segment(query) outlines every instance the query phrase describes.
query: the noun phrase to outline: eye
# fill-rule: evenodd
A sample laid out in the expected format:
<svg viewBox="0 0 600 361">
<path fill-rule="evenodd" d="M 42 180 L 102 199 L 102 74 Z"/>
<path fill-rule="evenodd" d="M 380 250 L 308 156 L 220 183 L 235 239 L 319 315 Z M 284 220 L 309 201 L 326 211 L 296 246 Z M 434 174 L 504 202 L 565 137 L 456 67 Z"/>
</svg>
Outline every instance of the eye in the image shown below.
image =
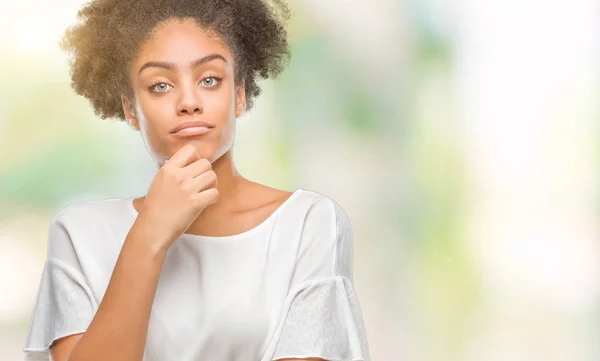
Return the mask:
<svg viewBox="0 0 600 361">
<path fill-rule="evenodd" d="M 162 82 L 157 82 L 153 84 L 152 84 L 150 88 L 150 90 L 157 92 L 164 92 L 169 89 L 166 87 L 170 87 L 171 86 L 166 83 Z"/>
<path fill-rule="evenodd" d="M 219 84 L 219 82 L 223 79 L 220 77 L 215 76 L 211 76 L 204 78 L 200 83 L 208 87 L 213 87 Z"/>
</svg>

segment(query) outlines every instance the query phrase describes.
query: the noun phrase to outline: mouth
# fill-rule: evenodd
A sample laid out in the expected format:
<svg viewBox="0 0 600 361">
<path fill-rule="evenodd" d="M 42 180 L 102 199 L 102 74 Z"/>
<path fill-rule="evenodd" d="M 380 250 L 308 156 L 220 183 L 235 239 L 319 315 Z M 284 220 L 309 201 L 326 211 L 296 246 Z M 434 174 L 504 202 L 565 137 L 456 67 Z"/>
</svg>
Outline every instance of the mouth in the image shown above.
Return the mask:
<svg viewBox="0 0 600 361">
<path fill-rule="evenodd" d="M 185 137 L 201 135 L 205 134 L 211 130 L 213 128 L 205 127 L 201 127 L 190 127 L 184 128 L 176 132 L 172 133 L 172 135 L 181 137 Z"/>
<path fill-rule="evenodd" d="M 171 135 L 182 137 L 202 135 L 210 131 L 214 126 L 202 121 L 193 121 L 189 122 L 185 122 L 180 124 L 171 131 Z"/>
</svg>

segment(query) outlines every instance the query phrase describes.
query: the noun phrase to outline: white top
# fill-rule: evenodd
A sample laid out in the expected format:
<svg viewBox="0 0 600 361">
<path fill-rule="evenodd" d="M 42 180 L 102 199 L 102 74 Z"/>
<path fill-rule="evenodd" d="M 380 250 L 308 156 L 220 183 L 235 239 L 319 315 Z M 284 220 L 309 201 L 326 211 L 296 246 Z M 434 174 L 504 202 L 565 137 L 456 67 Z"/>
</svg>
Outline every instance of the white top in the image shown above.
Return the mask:
<svg viewBox="0 0 600 361">
<path fill-rule="evenodd" d="M 167 251 L 152 308 L 143 361 L 269 361 L 284 358 L 301 358 L 316 357 L 337 361 L 370 361 L 369 352 L 359 301 L 353 287 L 353 240 L 352 229 L 346 214 L 334 200 L 310 190 L 296 189 L 291 196 L 258 226 L 240 234 L 222 237 L 182 234 Z M 24 348 L 25 360 L 50 360 L 48 349 L 53 341 L 67 335 L 84 332 L 90 323 L 106 290 L 123 243 L 138 214 L 130 197 L 81 202 L 68 205 L 57 213 L 49 224 L 48 251 Z"/>
</svg>

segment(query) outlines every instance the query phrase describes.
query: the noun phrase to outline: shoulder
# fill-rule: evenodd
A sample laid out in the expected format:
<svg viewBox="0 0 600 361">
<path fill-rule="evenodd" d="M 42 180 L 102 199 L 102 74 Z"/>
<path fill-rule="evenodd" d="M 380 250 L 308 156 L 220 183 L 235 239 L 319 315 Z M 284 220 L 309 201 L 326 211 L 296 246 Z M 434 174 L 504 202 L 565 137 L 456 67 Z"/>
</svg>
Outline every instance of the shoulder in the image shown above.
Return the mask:
<svg viewBox="0 0 600 361">
<path fill-rule="evenodd" d="M 126 199 L 120 198 L 108 198 L 107 199 L 80 201 L 59 205 L 50 222 L 51 225 L 55 225 L 59 224 L 64 225 L 79 224 L 79 225 L 94 221 L 94 220 L 98 221 L 98 217 L 114 215 L 117 209 L 121 209 Z"/>
<path fill-rule="evenodd" d="M 323 228 L 329 228 L 333 230 L 336 237 L 350 230 L 351 230 L 350 219 L 348 215 L 341 205 L 329 196 L 315 191 L 305 189 L 301 189 L 298 195 L 299 202 L 299 209 L 305 217 L 305 221 L 313 226 Z"/>
<path fill-rule="evenodd" d="M 340 204 L 330 197 L 314 191 L 306 190 L 301 190 L 294 202 L 294 211 L 299 212 L 293 216 L 301 226 L 297 233 L 298 237 L 298 243 L 296 255 L 296 275 L 293 282 L 300 282 L 309 279 L 339 275 L 352 279 L 353 237 L 349 217 Z"/>
<path fill-rule="evenodd" d="M 350 274 L 353 245 L 353 233 L 349 217 L 340 204 L 329 196 L 313 191 L 301 189 L 295 203 L 295 211 L 300 213 L 295 215 L 296 219 L 300 219 L 301 226 L 299 243 L 299 256 L 303 255 L 314 260 L 320 257 L 333 257 L 335 264 L 334 268 L 344 274 Z"/>
<path fill-rule="evenodd" d="M 61 206 L 49 222 L 47 245 L 48 257 L 62 259 L 74 257 L 74 252 L 94 252 L 98 248 L 92 246 L 97 238 L 102 238 L 106 236 L 106 231 L 114 232 L 119 223 L 127 218 L 121 215 L 126 210 L 123 206 L 126 199 L 120 198 L 110 198 L 108 199 L 83 201 L 71 203 Z"/>
</svg>

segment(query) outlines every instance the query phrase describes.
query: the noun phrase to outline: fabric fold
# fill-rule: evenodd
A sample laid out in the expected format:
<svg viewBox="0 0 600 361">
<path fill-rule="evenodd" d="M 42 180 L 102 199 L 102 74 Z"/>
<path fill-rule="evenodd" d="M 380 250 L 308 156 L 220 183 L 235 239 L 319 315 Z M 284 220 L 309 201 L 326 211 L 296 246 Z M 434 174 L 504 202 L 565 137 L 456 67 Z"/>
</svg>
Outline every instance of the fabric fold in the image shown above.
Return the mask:
<svg viewBox="0 0 600 361">
<path fill-rule="evenodd" d="M 333 276 L 327 278 L 306 282 L 297 286 L 289 296 L 273 340 L 263 360 L 276 360 L 286 358 L 299 358 L 318 357 L 332 361 L 370 361 L 365 327 L 357 295 L 350 280 L 342 276 Z"/>
<path fill-rule="evenodd" d="M 26 361 L 50 361 L 49 349 L 55 340 L 70 335 L 84 332 L 90 324 L 97 306 L 92 293 L 81 274 L 67 264 L 52 258 L 48 258 L 45 263 L 31 321 L 29 330 L 23 350 Z"/>
</svg>

